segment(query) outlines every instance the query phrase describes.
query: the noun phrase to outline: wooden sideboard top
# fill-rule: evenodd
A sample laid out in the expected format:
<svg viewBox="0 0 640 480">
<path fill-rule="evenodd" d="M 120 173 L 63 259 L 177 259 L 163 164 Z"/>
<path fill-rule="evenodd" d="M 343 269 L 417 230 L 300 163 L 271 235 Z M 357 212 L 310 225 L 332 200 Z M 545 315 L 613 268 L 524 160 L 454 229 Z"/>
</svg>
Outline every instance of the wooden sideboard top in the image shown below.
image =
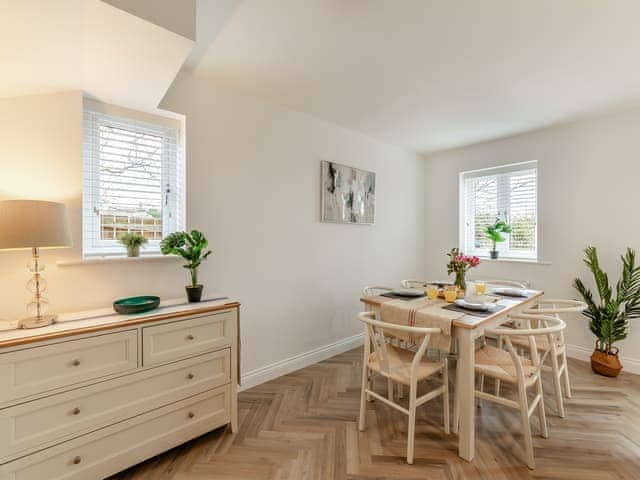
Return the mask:
<svg viewBox="0 0 640 480">
<path fill-rule="evenodd" d="M 123 315 L 115 313 L 112 308 L 108 308 L 72 313 L 60 314 L 56 323 L 45 327 L 30 329 L 7 329 L 0 331 L 0 348 L 12 347 L 47 340 L 117 328 L 132 326 L 155 321 L 176 318 L 187 315 L 204 314 L 234 308 L 239 308 L 240 304 L 237 300 L 225 297 L 206 299 L 198 303 L 187 303 L 185 299 L 162 300 L 159 309 L 140 314 Z"/>
</svg>

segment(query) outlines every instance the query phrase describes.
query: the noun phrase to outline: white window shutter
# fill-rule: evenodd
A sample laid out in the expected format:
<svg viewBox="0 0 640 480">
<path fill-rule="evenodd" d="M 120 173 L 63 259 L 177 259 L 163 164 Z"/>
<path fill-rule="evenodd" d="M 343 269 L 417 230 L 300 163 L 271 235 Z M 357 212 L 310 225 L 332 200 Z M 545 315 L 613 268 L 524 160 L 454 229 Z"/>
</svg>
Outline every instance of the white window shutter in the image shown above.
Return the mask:
<svg viewBox="0 0 640 480">
<path fill-rule="evenodd" d="M 505 220 L 512 228 L 512 233 L 506 236 L 506 241 L 497 245 L 501 258 L 524 259 L 537 259 L 538 246 L 537 241 L 537 162 L 533 161 L 506 166 L 461 173 L 461 199 L 462 203 L 460 223 L 461 247 L 465 253 L 483 256 L 488 256 L 493 244 L 485 235 L 485 228 L 499 219 Z"/>
<path fill-rule="evenodd" d="M 179 130 L 170 127 L 107 115 L 85 109 L 84 115 L 83 230 L 83 248 L 85 256 L 124 254 L 124 248 L 116 241 L 125 232 L 136 232 L 142 234 L 150 240 L 143 252 L 154 253 L 159 252 L 159 242 L 167 234 L 184 228 L 184 162 Z"/>
</svg>

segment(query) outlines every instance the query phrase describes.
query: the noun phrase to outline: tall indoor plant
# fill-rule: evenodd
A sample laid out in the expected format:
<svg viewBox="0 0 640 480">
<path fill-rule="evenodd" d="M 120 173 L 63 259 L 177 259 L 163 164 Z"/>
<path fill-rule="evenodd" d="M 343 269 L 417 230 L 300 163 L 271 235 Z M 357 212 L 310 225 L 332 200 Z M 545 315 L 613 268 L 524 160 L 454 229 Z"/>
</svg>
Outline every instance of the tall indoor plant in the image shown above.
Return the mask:
<svg viewBox="0 0 640 480">
<path fill-rule="evenodd" d="M 161 251 L 164 255 L 173 254 L 181 257 L 187 262 L 183 267 L 189 270 L 191 278 L 191 284 L 185 287 L 189 302 L 200 302 L 202 295 L 203 285 L 198 283 L 198 269 L 202 262 L 212 253 L 211 250 L 205 250 L 208 246 L 208 241 L 204 235 L 198 230 L 192 230 L 190 233 L 182 231 L 173 233 L 164 238 L 160 243 Z"/>
<path fill-rule="evenodd" d="M 590 246 L 585 249 L 585 257 L 584 262 L 592 272 L 596 287 L 599 300 L 595 300 L 593 294 L 580 279 L 576 278 L 573 285 L 587 303 L 587 308 L 583 313 L 589 320 L 590 329 L 597 339 L 594 353 L 591 357 L 591 365 L 594 372 L 609 376 L 617 376 L 622 368 L 618 355 L 619 349 L 613 344 L 627 337 L 629 320 L 640 317 L 640 266 L 635 265 L 635 251 L 627 247 L 625 255 L 621 256 L 622 266 L 621 276 L 614 289 L 610 286 L 608 276 L 600 267 L 596 247 Z"/>
<path fill-rule="evenodd" d="M 493 260 L 498 258 L 497 243 L 504 242 L 507 238 L 502 234 L 508 234 L 512 232 L 511 226 L 507 224 L 504 220 L 497 219 L 493 224 L 489 225 L 485 228 L 485 234 L 488 239 L 492 242 L 492 249 L 490 252 L 490 256 Z"/>
</svg>

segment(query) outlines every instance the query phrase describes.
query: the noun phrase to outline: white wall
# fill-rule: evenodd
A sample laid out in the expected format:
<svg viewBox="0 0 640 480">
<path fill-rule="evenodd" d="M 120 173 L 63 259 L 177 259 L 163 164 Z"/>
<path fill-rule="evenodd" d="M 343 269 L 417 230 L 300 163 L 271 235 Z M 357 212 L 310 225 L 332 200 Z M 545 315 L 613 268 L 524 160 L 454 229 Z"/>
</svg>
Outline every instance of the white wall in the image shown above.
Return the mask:
<svg viewBox="0 0 640 480">
<path fill-rule="evenodd" d="M 207 292 L 219 291 L 241 299 L 243 372 L 249 372 L 341 340 L 362 332 L 354 316 L 361 307 L 357 299 L 364 284 L 396 284 L 404 277 L 424 276 L 424 162 L 420 157 L 303 114 L 216 88 L 204 81 L 186 77 L 177 81 L 163 106 L 187 116 L 187 219 L 189 227 L 201 229 L 210 239 L 214 253 L 200 270 Z M 141 294 L 158 294 L 165 298 L 181 296 L 188 276 L 176 261 L 58 267 L 55 260 L 81 257 L 81 143 L 82 99 L 79 92 L 0 101 L 0 198 L 37 198 L 65 201 L 69 207 L 75 243 L 74 249 L 43 251 L 51 302 L 57 312 L 106 306 L 117 297 Z M 377 171 L 377 222 L 375 226 L 336 225 L 319 223 L 320 163 L 324 159 Z M 29 252 L 0 252 L 0 318 L 16 319 L 23 315 L 29 295 L 24 288 Z"/>
<path fill-rule="evenodd" d="M 240 298 L 242 302 L 243 370 L 249 371 L 359 333 L 361 329 L 354 317 L 361 307 L 357 299 L 364 284 L 397 284 L 400 279 L 423 273 L 424 210 L 423 206 L 424 162 L 417 156 L 306 115 L 217 88 L 205 80 L 184 75 L 173 85 L 161 107 L 186 114 L 187 130 L 188 224 L 205 231 L 215 251 L 201 276 L 206 284 Z M 320 160 L 329 160 L 375 171 L 377 175 L 377 217 L 375 226 L 320 224 Z"/>
<path fill-rule="evenodd" d="M 0 199 L 38 199 L 64 202 L 68 207 L 74 245 L 71 249 L 43 250 L 41 255 L 46 267 L 45 276 L 48 281 L 47 295 L 53 311 L 73 311 L 108 306 L 113 300 L 124 296 L 155 293 L 165 297 L 177 297 L 182 295 L 186 278 L 177 261 L 171 259 L 133 264 L 87 265 L 68 267 L 57 266 L 56 260 L 80 259 L 82 255 L 81 215 L 82 203 L 82 94 L 78 91 L 49 95 L 27 96 L 0 100 Z M 0 319 L 14 321 L 26 315 L 25 306 L 31 297 L 24 287 L 29 277 L 25 269 L 31 255 L 29 251 L 0 251 Z"/>
<path fill-rule="evenodd" d="M 428 156 L 426 163 L 426 247 L 429 254 L 426 259 L 427 275 L 441 277 L 445 275 L 446 251 L 458 243 L 458 174 L 463 171 L 530 160 L 539 160 L 539 257 L 552 265 L 522 264 L 502 262 L 485 262 L 472 274 L 478 276 L 527 280 L 553 297 L 578 298 L 571 286 L 575 277 L 590 278 L 588 271 L 582 264 L 583 250 L 588 244 L 597 246 L 604 266 L 609 272 L 611 281 L 616 281 L 619 274 L 619 255 L 629 246 L 640 252 L 640 221 L 636 218 L 635 209 L 638 202 L 638 179 L 640 175 L 640 110 L 634 110 L 453 150 Z M 586 359 L 593 349 L 594 341 L 584 317 L 576 316 L 570 319 L 568 334 L 572 355 Z M 640 373 L 640 322 L 632 323 L 630 337 L 620 344 L 626 368 Z"/>
</svg>

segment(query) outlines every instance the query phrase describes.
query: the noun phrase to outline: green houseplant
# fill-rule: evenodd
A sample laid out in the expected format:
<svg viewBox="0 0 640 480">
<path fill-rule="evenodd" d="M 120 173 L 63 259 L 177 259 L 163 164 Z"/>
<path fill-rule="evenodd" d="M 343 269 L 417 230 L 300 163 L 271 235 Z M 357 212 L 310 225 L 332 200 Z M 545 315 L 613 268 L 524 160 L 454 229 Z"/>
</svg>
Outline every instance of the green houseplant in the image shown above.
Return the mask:
<svg viewBox="0 0 640 480">
<path fill-rule="evenodd" d="M 204 235 L 198 230 L 192 230 L 190 233 L 182 231 L 173 233 L 164 238 L 160 243 L 161 251 L 165 256 L 170 254 L 182 257 L 187 262 L 182 266 L 189 270 L 191 278 L 191 284 L 185 287 L 189 302 L 200 302 L 202 295 L 203 285 L 198 283 L 198 269 L 202 262 L 212 253 L 211 250 L 206 250 L 208 246 L 208 241 Z"/>
<path fill-rule="evenodd" d="M 600 268 L 596 247 L 590 246 L 585 249 L 585 257 L 584 262 L 592 272 L 599 299 L 596 301 L 593 294 L 580 279 L 576 278 L 573 285 L 587 303 L 587 308 L 583 313 L 589 320 L 589 326 L 591 331 L 597 338 L 594 352 L 591 358 L 591 365 L 594 372 L 609 376 L 617 376 L 622 368 L 618 355 L 619 349 L 613 344 L 627 337 L 628 330 L 628 320 L 640 317 L 640 266 L 635 266 L 635 251 L 629 248 L 621 258 L 622 264 L 622 273 L 614 289 L 610 285 L 607 273 Z"/>
<path fill-rule="evenodd" d="M 502 234 L 508 234 L 512 232 L 511 226 L 507 224 L 504 220 L 497 219 L 493 224 L 489 225 L 485 228 L 485 233 L 486 237 L 492 242 L 492 249 L 490 252 L 490 256 L 493 260 L 498 258 L 497 243 L 504 242 L 507 238 Z"/>
<path fill-rule="evenodd" d="M 133 232 L 127 232 L 119 237 L 119 242 L 123 244 L 127 248 L 127 257 L 138 257 L 140 252 L 140 247 L 148 242 L 148 239 L 139 233 Z"/>
</svg>

